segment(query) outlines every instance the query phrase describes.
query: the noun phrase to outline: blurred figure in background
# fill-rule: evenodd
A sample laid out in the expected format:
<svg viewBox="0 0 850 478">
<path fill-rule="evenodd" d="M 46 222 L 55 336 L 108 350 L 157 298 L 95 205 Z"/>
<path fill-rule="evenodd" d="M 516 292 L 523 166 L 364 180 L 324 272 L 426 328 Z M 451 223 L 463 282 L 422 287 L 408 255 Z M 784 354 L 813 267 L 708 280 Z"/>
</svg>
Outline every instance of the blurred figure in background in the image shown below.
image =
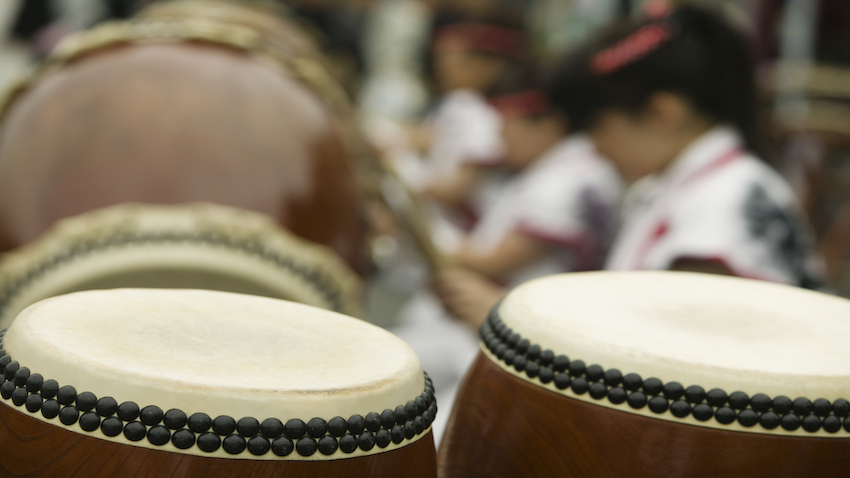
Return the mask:
<svg viewBox="0 0 850 478">
<path fill-rule="evenodd" d="M 474 23 L 445 24 L 436 30 L 433 40 L 433 71 L 436 84 L 441 93 L 432 112 L 426 119 L 422 127 L 415 131 L 413 141 L 424 153 L 419 169 L 407 176 L 412 187 L 438 202 L 442 207 L 442 212 L 456 225 L 468 228 L 484 206 L 486 192 L 475 190 L 486 167 L 494 165 L 501 155 L 500 118 L 497 112 L 487 101 L 487 97 L 515 65 L 523 53 L 524 39 L 521 30 L 492 23 Z"/>
<path fill-rule="evenodd" d="M 497 164 L 506 176 L 493 200 L 482 208 L 481 216 L 469 232 L 462 235 L 457 249 L 448 255 L 450 267 L 437 272 L 433 285 L 439 301 L 426 292 L 417 296 L 406 311 L 405 325 L 393 331 L 409 342 L 428 366 L 439 371 L 447 390 L 453 393 L 476 349 L 462 344 L 477 345 L 475 333 L 493 305 L 512 287 L 524 281 L 555 273 L 600 269 L 615 232 L 622 184 L 614 167 L 596 153 L 590 140 L 572 127 L 561 112 L 554 107 L 538 81 L 528 78 L 503 89 L 504 93 L 493 97 L 490 102 L 500 115 L 500 138 L 503 144 L 503 153 Z"/>
<path fill-rule="evenodd" d="M 412 155 L 395 157 L 401 177 L 411 188 L 429 199 L 428 220 L 436 246 L 446 254 L 453 254 L 460 246 L 465 231 L 472 227 L 486 206 L 500 192 L 498 176 L 492 174 L 502 155 L 501 119 L 496 109 L 488 103 L 487 97 L 508 74 L 524 50 L 524 36 L 521 30 L 497 24 L 477 22 L 445 24 L 436 30 L 432 42 L 434 79 L 441 93 L 434 108 L 421 127 L 412 131 L 411 140 L 422 153 L 420 158 Z M 399 313 L 399 326 L 391 330 L 408 342 L 422 359 L 435 383 L 441 403 L 451 403 L 460 380 L 477 352 L 477 339 L 474 333 L 449 315 L 424 282 Z M 446 412 L 435 424 L 435 436 L 438 440 L 448 416 Z"/>
<path fill-rule="evenodd" d="M 822 269 L 814 250 L 814 241 L 795 195 L 782 177 L 759 158 L 760 136 L 756 119 L 755 89 L 749 45 L 744 36 L 715 15 L 701 9 L 684 6 L 609 36 L 569 59 L 561 70 L 554 91 L 555 101 L 568 111 L 568 117 L 578 127 L 588 127 L 598 150 L 613 160 L 624 177 L 632 184 L 626 198 L 624 222 L 606 265 L 607 269 L 671 269 L 728 274 L 817 288 L 821 285 Z"/>
<path fill-rule="evenodd" d="M 555 109 L 540 85 L 528 80 L 525 85 L 491 100 L 503 119 L 501 134 L 505 149 L 501 165 L 512 173 L 498 197 L 485 211 L 481 219 L 463 240 L 461 248 L 452 257 L 455 268 L 444 272 L 437 277 L 436 288 L 447 310 L 476 330 L 487 316 L 489 310 L 509 288 L 531 279 L 555 273 L 601 269 L 616 228 L 617 213 L 622 187 L 620 178 L 612 165 L 596 153 L 590 139 L 573 129 L 562 113 Z"/>
</svg>

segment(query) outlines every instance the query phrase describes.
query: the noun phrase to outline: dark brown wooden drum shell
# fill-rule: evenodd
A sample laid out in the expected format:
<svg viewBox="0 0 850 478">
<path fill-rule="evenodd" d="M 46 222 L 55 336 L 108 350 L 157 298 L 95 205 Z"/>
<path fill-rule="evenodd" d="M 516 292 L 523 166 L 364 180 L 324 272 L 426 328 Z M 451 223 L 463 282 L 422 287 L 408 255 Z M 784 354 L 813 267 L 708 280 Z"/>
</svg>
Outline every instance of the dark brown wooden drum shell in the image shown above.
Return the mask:
<svg viewBox="0 0 850 478">
<path fill-rule="evenodd" d="M 526 382 L 505 372 L 480 352 L 459 393 L 439 453 L 440 478 L 502 477 L 589 477 L 730 476 L 763 477 L 789 476 L 810 477 L 847 477 L 848 469 L 843 459 L 850 451 L 850 439 L 792 437 L 727 431 L 668 422 L 606 408 L 563 396 Z"/>
<path fill-rule="evenodd" d="M 45 75 L 13 101 L 0 122 L 0 251 L 14 248 L 35 239 L 57 220 L 123 202 L 166 204 L 207 201 L 270 214 L 294 234 L 331 247 L 357 271 L 365 271 L 365 223 L 351 153 L 333 112 L 305 85 L 277 65 L 262 63 L 243 51 L 210 44 L 185 42 L 173 43 L 120 45 L 91 52 Z"/>
<path fill-rule="evenodd" d="M 433 439 L 430 434 L 407 446 L 395 450 L 368 456 L 326 461 L 294 461 L 209 458 L 155 450 L 106 441 L 66 430 L 27 416 L 0 403 L 0 474 L 11 477 L 116 478 L 239 477 L 338 478 L 351 477 L 376 478 L 404 477 L 417 478 L 436 478 L 436 460 Z"/>
</svg>

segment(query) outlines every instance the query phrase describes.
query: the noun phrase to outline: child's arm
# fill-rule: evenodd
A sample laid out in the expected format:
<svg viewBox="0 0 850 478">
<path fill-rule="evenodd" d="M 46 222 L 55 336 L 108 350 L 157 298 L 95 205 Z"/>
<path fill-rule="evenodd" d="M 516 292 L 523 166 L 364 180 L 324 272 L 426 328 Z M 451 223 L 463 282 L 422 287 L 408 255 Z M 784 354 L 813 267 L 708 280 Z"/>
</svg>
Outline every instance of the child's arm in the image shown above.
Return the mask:
<svg viewBox="0 0 850 478">
<path fill-rule="evenodd" d="M 456 208 L 463 206 L 463 205 L 476 182 L 480 179 L 482 172 L 479 166 L 471 164 L 463 164 L 455 174 L 450 177 L 442 178 L 438 181 L 433 182 L 424 190 L 424 194 L 434 199 L 447 207 Z"/>
<path fill-rule="evenodd" d="M 407 124 L 402 126 L 406 133 L 407 144 L 415 151 L 422 153 L 426 153 L 431 146 L 432 140 L 432 132 L 430 127 L 426 124 Z"/>
<path fill-rule="evenodd" d="M 464 323 L 477 330 L 486 319 L 492 307 L 506 294 L 507 290 L 490 280 L 468 269 L 452 268 L 442 272 L 435 278 L 434 289 L 447 311 Z"/>
<path fill-rule="evenodd" d="M 467 242 L 455 256 L 454 260 L 457 265 L 467 268 L 495 281 L 502 281 L 518 269 L 544 256 L 548 251 L 549 246 L 542 242 L 531 237 L 518 232 L 510 232 L 493 251 L 486 253 L 480 253 Z"/>
</svg>

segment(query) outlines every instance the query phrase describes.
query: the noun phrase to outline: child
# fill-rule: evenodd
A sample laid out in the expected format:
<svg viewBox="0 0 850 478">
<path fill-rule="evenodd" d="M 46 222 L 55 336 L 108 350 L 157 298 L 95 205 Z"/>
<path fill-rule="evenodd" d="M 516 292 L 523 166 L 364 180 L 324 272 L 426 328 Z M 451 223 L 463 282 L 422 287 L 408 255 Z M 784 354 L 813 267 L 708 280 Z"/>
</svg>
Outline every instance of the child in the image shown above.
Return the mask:
<svg viewBox="0 0 850 478">
<path fill-rule="evenodd" d="M 415 161 L 412 155 L 405 155 L 407 162 L 397 161 L 396 166 L 400 174 L 410 187 L 431 199 L 427 217 L 436 246 L 443 252 L 456 250 L 466 229 L 472 226 L 498 189 L 498 184 L 488 174 L 500 159 L 502 148 L 500 135 L 501 119 L 497 111 L 488 103 L 487 97 L 521 54 L 524 42 L 521 30 L 487 22 L 457 22 L 437 28 L 433 41 L 433 74 L 441 95 L 434 109 L 425 122 L 424 134 L 413 134 L 413 140 L 425 154 L 421 161 Z M 439 301 L 425 284 L 421 284 L 399 313 L 398 324 L 391 330 L 415 350 L 434 381 L 440 403 L 450 406 L 460 382 L 479 350 L 477 336 L 464 325 L 449 317 Z M 433 425 L 435 440 L 439 440 L 450 413 L 442 412 Z"/>
<path fill-rule="evenodd" d="M 553 85 L 554 100 L 568 112 L 568 117 L 577 127 L 588 127 L 598 151 L 611 159 L 632 187 L 627 193 L 622 226 L 606 264 L 606 269 L 671 269 L 721 273 L 787 283 L 812 288 L 820 286 L 821 269 L 802 210 L 787 183 L 759 158 L 759 136 L 756 125 L 756 94 L 748 45 L 743 36 L 719 18 L 698 8 L 684 6 L 605 39 L 568 59 Z"/>
<path fill-rule="evenodd" d="M 432 173 L 431 183 L 454 173 L 462 165 L 472 163 L 492 163 L 498 160 L 501 152 L 499 135 L 500 123 L 499 114 L 487 103 L 487 98 L 497 81 L 505 75 L 506 71 L 522 50 L 522 33 L 514 29 L 493 24 L 477 23 L 458 23 L 440 27 L 435 34 L 433 44 L 433 70 L 435 81 L 442 94 L 435 109 L 427 121 L 431 137 L 428 152 Z"/>
<path fill-rule="evenodd" d="M 497 198 L 464 241 L 453 260 L 460 269 L 449 271 L 439 276 L 436 286 L 445 306 L 459 318 L 474 326 L 480 325 L 490 308 L 503 292 L 501 283 L 510 287 L 527 280 L 553 273 L 600 269 L 614 232 L 621 187 L 620 179 L 612 165 L 597 155 L 589 139 L 581 134 L 571 134 L 571 127 L 560 112 L 554 109 L 542 90 L 529 89 L 496 98 L 492 101 L 503 118 L 502 138 L 506 147 L 502 164 L 512 170 L 513 174 Z"/>
<path fill-rule="evenodd" d="M 411 135 L 411 141 L 424 152 L 424 157 L 413 164 L 403 164 L 398 168 L 408 184 L 440 205 L 438 218 L 434 218 L 438 244 L 452 247 L 454 237 L 451 231 L 444 229 L 452 225 L 466 229 L 473 223 L 492 194 L 494 186 L 481 187 L 483 174 L 501 157 L 500 118 L 496 110 L 488 103 L 487 98 L 493 88 L 522 54 L 524 39 L 520 30 L 492 23 L 471 23 L 461 22 L 442 26 L 435 31 L 432 47 L 433 73 L 435 82 L 441 94 L 432 112 L 426 119 L 422 127 Z"/>
<path fill-rule="evenodd" d="M 393 330 L 414 348 L 438 385 L 442 384 L 447 403 L 452 403 L 455 392 L 478 350 L 477 329 L 508 286 L 539 276 L 559 272 L 599 268 L 613 235 L 621 184 L 614 168 L 595 153 L 589 140 L 581 135 L 568 136 L 573 130 L 540 89 L 532 88 L 513 92 L 492 101 L 502 118 L 501 137 L 505 145 L 503 158 L 500 164 L 511 170 L 511 175 L 498 196 L 484 211 L 482 216 L 470 233 L 462 236 L 459 248 L 451 257 L 456 267 L 438 274 L 433 283 L 439 300 L 429 294 L 422 294 L 407 311 L 418 313 L 417 319 Z M 437 433 L 441 432 L 442 423 L 437 423 Z"/>
</svg>

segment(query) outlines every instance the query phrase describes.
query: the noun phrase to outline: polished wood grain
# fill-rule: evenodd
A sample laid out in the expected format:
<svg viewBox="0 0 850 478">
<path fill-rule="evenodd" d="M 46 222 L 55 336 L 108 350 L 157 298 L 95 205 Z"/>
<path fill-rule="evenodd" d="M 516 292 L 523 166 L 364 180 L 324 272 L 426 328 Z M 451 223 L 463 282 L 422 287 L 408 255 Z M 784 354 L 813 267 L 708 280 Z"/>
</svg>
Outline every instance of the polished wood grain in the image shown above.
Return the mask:
<svg viewBox="0 0 850 478">
<path fill-rule="evenodd" d="M 86 478 L 129 477 L 146 478 L 241 477 L 261 478 L 268 477 L 307 478 L 348 478 L 353 477 L 376 478 L 406 477 L 415 478 L 436 478 L 436 454 L 431 433 L 412 444 L 395 450 L 369 456 L 327 461 L 293 461 L 208 458 L 161 451 L 115 443 L 72 432 L 35 419 L 0 402 L 0 474 L 5 477 Z"/>
<path fill-rule="evenodd" d="M 441 478 L 502 477 L 596 477 L 722 476 L 769 477 L 785 476 L 804 477 L 848 477 L 850 472 L 844 458 L 850 453 L 850 439 L 787 437 L 726 431 L 668 422 L 601 407 L 560 395 L 524 381 L 505 372 L 480 353 L 460 390 L 441 445 L 439 456 Z"/>
<path fill-rule="evenodd" d="M 127 201 L 161 204 L 207 201 L 270 214 L 294 234 L 331 247 L 359 272 L 365 270 L 365 221 L 351 155 L 335 116 L 312 91 L 285 72 L 241 52 L 208 44 L 185 43 L 122 45 L 91 53 L 45 76 L 13 102 L 0 123 L 0 250 L 14 248 L 34 239 L 59 219 Z"/>
</svg>

